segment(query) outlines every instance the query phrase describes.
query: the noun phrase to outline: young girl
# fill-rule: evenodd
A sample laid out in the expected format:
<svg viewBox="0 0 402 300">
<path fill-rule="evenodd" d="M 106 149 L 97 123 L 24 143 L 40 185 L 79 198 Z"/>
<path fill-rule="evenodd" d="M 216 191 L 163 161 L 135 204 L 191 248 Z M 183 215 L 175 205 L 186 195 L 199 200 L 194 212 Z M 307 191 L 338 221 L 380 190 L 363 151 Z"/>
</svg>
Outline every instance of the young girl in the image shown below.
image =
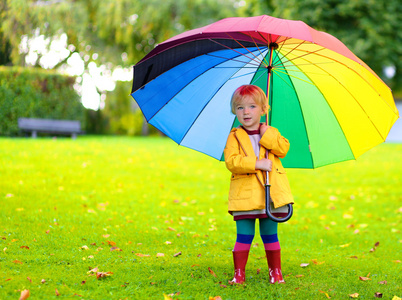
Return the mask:
<svg viewBox="0 0 402 300">
<path fill-rule="evenodd" d="M 267 218 L 265 207 L 265 192 L 266 172 L 269 171 L 269 181 L 271 185 L 271 197 L 275 208 L 281 207 L 294 202 L 286 174 L 279 158 L 284 158 L 289 149 L 289 143 L 287 139 L 281 136 L 277 129 L 260 123 L 260 117 L 268 112 L 269 107 L 265 93 L 259 87 L 252 85 L 245 85 L 238 88 L 234 93 L 231 100 L 232 113 L 236 115 L 242 126 L 231 130 L 224 152 L 226 166 L 232 174 L 229 195 L 229 213 L 233 215 L 236 222 L 237 237 L 233 252 L 235 274 L 233 280 L 228 283 L 243 283 L 245 279 L 245 269 L 250 249 L 255 233 L 255 220 L 259 219 L 260 234 L 263 242 L 268 262 L 270 283 L 284 283 L 281 268 L 280 246 L 277 235 L 277 223 Z M 266 149 L 270 151 L 266 159 Z"/>
</svg>

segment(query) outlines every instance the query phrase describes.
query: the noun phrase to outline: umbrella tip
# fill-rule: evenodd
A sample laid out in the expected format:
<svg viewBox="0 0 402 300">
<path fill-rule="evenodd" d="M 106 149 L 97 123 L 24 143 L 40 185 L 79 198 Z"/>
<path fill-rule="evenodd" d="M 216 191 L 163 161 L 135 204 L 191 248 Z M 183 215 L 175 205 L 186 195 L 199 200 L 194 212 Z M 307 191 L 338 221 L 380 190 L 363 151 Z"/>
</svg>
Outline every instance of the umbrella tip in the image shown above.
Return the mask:
<svg viewBox="0 0 402 300">
<path fill-rule="evenodd" d="M 278 49 L 279 45 L 275 42 L 271 42 L 269 45 L 269 48 L 274 50 Z"/>
</svg>

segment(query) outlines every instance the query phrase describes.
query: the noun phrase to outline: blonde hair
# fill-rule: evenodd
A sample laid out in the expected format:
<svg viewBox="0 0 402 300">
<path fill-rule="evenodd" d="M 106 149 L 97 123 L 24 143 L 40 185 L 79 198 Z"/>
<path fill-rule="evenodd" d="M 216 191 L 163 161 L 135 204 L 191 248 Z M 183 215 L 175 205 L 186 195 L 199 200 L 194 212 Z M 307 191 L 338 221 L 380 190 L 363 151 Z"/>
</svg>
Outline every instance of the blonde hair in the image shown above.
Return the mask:
<svg viewBox="0 0 402 300">
<path fill-rule="evenodd" d="M 259 87 L 255 85 L 243 85 L 238 88 L 235 91 L 232 96 L 231 101 L 231 110 L 233 114 L 236 114 L 236 108 L 237 104 L 241 102 L 244 98 L 248 97 L 252 97 L 256 103 L 257 105 L 261 106 L 262 109 L 266 114 L 269 109 L 270 108 L 268 103 L 267 97 L 264 91 Z"/>
</svg>

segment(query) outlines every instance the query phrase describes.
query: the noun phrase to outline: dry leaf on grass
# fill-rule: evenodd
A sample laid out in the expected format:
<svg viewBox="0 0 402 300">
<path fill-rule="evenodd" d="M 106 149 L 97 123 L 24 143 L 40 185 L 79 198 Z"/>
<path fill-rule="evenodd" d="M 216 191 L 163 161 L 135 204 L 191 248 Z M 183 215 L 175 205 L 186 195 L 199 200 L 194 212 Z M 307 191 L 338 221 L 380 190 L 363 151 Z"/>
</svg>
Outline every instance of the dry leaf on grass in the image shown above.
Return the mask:
<svg viewBox="0 0 402 300">
<path fill-rule="evenodd" d="M 21 291 L 21 292 L 19 300 L 24 300 L 28 298 L 29 296 L 30 298 L 30 291 L 28 290 L 25 290 Z"/>
<path fill-rule="evenodd" d="M 350 294 L 349 297 L 354 298 L 358 298 L 359 296 L 359 294 L 357 293 L 353 293 L 355 294 Z"/>
<path fill-rule="evenodd" d="M 18 260 L 14 260 L 13 263 L 18 264 L 24 264 L 22 262 Z"/>
<path fill-rule="evenodd" d="M 376 242 L 374 246 L 370 251 L 370 252 L 374 252 L 376 250 L 380 243 L 378 242 Z"/>
<path fill-rule="evenodd" d="M 176 257 L 182 254 L 182 252 L 177 252 L 179 253 L 176 253 L 172 256 Z"/>
<path fill-rule="evenodd" d="M 56 288 L 55 290 L 55 294 L 56 296 L 60 296 L 60 294 L 58 290 Z"/>
<path fill-rule="evenodd" d="M 319 290 L 320 293 L 323 293 L 329 300 L 331 298 L 327 292 Z"/>
<path fill-rule="evenodd" d="M 382 298 L 383 296 L 383 294 L 378 292 L 377 291 L 374 295 L 374 297 L 378 298 Z"/>
<path fill-rule="evenodd" d="M 143 257 L 149 257 L 151 256 L 147 254 L 135 253 L 136 256 Z"/>
<path fill-rule="evenodd" d="M 310 263 L 303 263 L 299 265 L 301 266 L 300 267 L 304 268 L 310 265 L 308 264 Z"/>
<path fill-rule="evenodd" d="M 110 276 L 114 273 L 110 272 L 97 272 L 96 274 L 96 278 L 99 279 L 104 278 L 108 276 Z"/>
<path fill-rule="evenodd" d="M 359 276 L 359 278 L 361 281 L 365 281 L 372 280 L 368 277 Z"/>
<path fill-rule="evenodd" d="M 114 247 L 110 248 L 110 251 L 123 251 L 119 248 L 117 247 Z"/>
<path fill-rule="evenodd" d="M 217 276 L 213 270 L 209 267 L 208 266 L 209 273 L 215 277 L 217 277 Z"/>
</svg>

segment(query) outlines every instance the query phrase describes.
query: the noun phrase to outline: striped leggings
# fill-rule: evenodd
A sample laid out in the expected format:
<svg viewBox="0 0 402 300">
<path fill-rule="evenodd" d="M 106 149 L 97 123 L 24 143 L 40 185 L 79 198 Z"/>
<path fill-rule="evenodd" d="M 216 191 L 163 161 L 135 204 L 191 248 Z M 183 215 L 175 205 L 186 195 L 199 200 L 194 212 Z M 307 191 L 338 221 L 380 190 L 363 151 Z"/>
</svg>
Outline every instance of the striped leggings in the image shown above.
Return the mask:
<svg viewBox="0 0 402 300">
<path fill-rule="evenodd" d="M 242 220 L 236 220 L 237 239 L 234 247 L 234 251 L 242 251 L 246 250 L 249 251 L 255 234 L 255 219 L 242 219 Z M 260 233 L 264 246 L 264 250 L 280 250 L 280 245 L 278 239 L 277 233 L 277 229 L 278 223 L 271 220 L 267 218 L 262 218 L 264 219 L 259 219 L 259 225 Z"/>
</svg>

